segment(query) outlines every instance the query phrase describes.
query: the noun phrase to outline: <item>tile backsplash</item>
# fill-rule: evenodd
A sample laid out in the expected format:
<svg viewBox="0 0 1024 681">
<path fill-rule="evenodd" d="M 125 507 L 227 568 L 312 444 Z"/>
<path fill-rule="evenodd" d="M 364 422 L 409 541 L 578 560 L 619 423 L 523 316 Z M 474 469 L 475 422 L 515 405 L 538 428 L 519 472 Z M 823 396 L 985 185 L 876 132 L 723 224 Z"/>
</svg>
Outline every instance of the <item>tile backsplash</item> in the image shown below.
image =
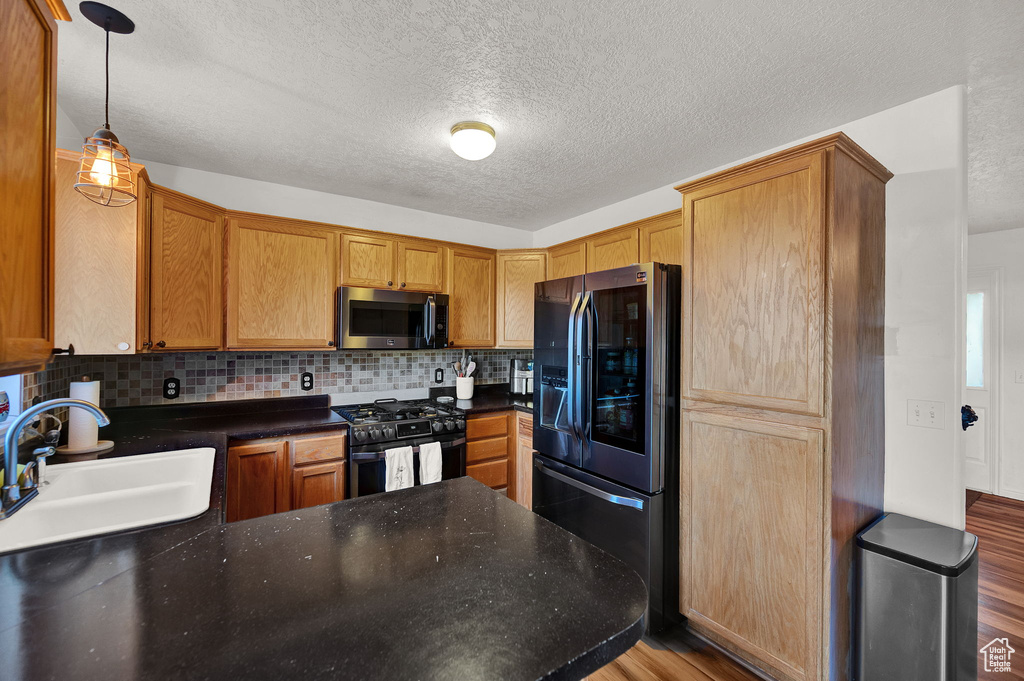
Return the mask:
<svg viewBox="0 0 1024 681">
<path fill-rule="evenodd" d="M 161 396 L 164 378 L 176 375 L 182 382 L 182 392 L 176 403 L 307 395 L 408 390 L 435 386 L 434 369 L 444 368 L 444 386 L 454 386 L 454 374 L 449 364 L 462 357 L 463 349 L 427 351 L 246 352 L 234 352 L 57 357 L 44 371 L 23 376 L 23 402 L 28 406 L 34 398 L 49 399 L 68 396 L 68 382 L 86 375 L 101 382 L 101 407 L 118 407 L 172 403 Z M 514 357 L 527 358 L 533 355 L 531 350 L 467 350 L 479 364 L 475 375 L 478 384 L 506 383 L 509 360 Z M 300 374 L 307 371 L 314 375 L 314 389 L 308 392 L 302 391 L 299 384 Z"/>
</svg>

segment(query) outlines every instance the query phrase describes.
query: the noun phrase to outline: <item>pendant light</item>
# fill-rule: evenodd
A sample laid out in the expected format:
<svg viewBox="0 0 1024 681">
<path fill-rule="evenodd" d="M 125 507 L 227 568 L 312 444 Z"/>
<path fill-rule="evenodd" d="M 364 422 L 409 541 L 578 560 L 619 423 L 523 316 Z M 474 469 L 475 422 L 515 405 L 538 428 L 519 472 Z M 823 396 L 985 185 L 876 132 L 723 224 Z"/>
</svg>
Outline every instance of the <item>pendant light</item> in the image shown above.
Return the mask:
<svg viewBox="0 0 1024 681">
<path fill-rule="evenodd" d="M 450 145 L 452 150 L 463 159 L 474 161 L 483 159 L 490 155 L 496 148 L 495 130 L 485 123 L 473 121 L 459 122 L 451 128 L 451 136 Z"/>
<path fill-rule="evenodd" d="M 106 35 L 105 124 L 85 140 L 74 189 L 93 201 L 104 206 L 122 206 L 137 200 L 136 180 L 130 164 L 129 153 L 110 129 L 109 122 L 109 57 L 110 33 L 129 34 L 134 31 L 135 24 L 121 12 L 99 2 L 80 2 L 79 8 L 84 17 L 104 29 Z"/>
</svg>

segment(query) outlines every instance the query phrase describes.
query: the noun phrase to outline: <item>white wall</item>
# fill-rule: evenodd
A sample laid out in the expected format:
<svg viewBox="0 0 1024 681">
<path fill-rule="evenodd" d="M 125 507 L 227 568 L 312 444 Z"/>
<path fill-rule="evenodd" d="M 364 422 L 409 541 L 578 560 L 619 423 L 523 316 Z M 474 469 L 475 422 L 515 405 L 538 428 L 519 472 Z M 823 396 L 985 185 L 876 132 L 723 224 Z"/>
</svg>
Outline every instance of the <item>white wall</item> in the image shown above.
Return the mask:
<svg viewBox="0 0 1024 681">
<path fill-rule="evenodd" d="M 145 165 L 150 178 L 154 183 L 194 196 L 229 209 L 315 221 L 366 229 L 404 234 L 495 248 L 529 248 L 533 242 L 530 232 L 494 224 L 443 215 L 361 199 L 148 161 L 133 157 L 133 161 Z M 58 105 L 57 124 L 57 147 L 76 150 L 81 148 L 83 135 Z"/>
<path fill-rule="evenodd" d="M 968 239 L 968 264 L 970 269 L 978 267 L 995 267 L 1001 269 L 1001 332 L 999 344 L 1002 351 L 998 381 L 999 428 L 997 433 L 999 460 L 997 476 L 997 493 L 1024 500 L 1024 392 L 1024 383 L 1015 383 L 1015 372 L 1024 370 L 1024 308 L 1020 303 L 1024 298 L 1024 227 L 1011 230 L 970 235 Z"/>
<path fill-rule="evenodd" d="M 966 219 L 965 91 L 959 85 L 830 130 L 817 131 L 802 138 L 707 171 L 702 176 L 842 129 L 895 174 L 887 187 L 886 302 L 886 478 L 885 509 L 963 528 L 964 519 L 963 476 L 959 451 L 959 414 L 962 365 L 962 311 L 963 247 Z M 534 246 L 542 247 L 680 207 L 680 195 L 672 187 L 698 175 L 544 228 L 534 234 Z M 907 426 L 907 402 L 910 398 L 944 402 L 944 428 L 940 430 Z"/>
</svg>

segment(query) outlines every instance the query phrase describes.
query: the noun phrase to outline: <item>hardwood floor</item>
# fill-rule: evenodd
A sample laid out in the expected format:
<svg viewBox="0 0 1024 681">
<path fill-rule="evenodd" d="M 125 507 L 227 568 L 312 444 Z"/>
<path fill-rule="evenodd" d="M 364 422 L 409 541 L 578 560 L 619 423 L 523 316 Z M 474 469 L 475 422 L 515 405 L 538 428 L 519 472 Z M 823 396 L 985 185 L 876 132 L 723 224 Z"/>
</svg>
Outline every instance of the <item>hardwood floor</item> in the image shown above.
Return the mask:
<svg viewBox="0 0 1024 681">
<path fill-rule="evenodd" d="M 993 639 L 1007 637 L 1011 647 L 1018 651 L 1010 657 L 1012 672 L 998 673 L 986 673 L 979 657 L 979 679 L 997 681 L 1024 680 L 1024 502 L 983 493 L 967 510 L 966 530 L 979 537 L 979 649 Z"/>
<path fill-rule="evenodd" d="M 683 627 L 679 627 L 652 639 L 646 637 L 626 653 L 588 677 L 589 681 L 761 681 L 761 677 L 755 675 L 714 648 L 685 631 Z"/>
</svg>

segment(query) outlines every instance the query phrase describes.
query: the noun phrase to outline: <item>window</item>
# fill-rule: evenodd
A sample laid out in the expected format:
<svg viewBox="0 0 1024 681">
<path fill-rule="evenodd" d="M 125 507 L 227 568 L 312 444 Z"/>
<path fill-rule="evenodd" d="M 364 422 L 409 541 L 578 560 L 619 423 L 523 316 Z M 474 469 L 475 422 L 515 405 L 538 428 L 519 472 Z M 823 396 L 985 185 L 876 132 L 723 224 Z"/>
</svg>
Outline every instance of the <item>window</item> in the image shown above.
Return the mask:
<svg viewBox="0 0 1024 681">
<path fill-rule="evenodd" d="M 984 342 L 985 316 L 984 309 L 985 305 L 984 292 L 973 292 L 967 294 L 966 313 L 966 384 L 968 388 L 985 388 Z"/>
</svg>

